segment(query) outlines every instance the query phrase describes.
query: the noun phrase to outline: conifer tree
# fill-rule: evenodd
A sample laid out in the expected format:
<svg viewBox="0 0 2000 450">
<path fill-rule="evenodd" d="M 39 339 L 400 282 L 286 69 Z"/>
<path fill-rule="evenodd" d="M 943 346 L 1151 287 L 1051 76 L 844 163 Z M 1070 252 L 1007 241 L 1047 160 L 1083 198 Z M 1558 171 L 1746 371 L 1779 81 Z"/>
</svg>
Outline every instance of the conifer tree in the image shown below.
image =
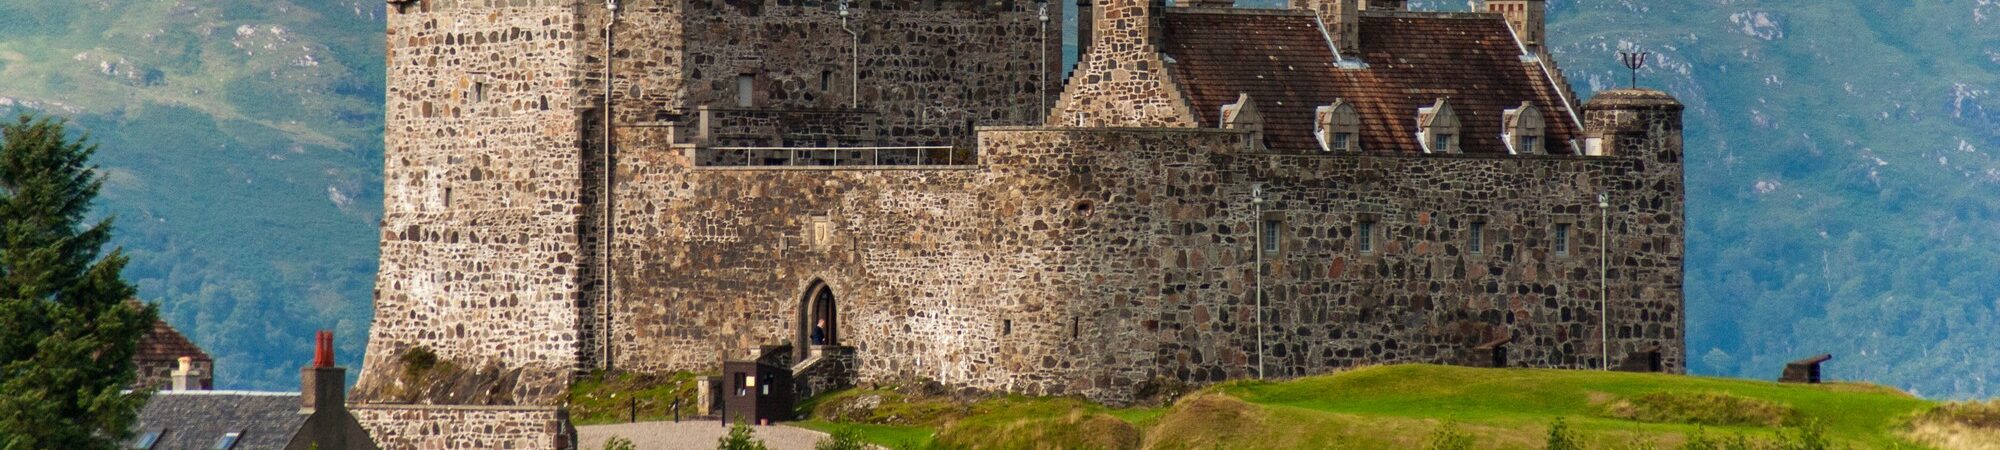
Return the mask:
<svg viewBox="0 0 2000 450">
<path fill-rule="evenodd" d="M 96 149 L 85 137 L 70 138 L 62 121 L 24 116 L 13 123 L 0 124 L 0 449 L 112 449 L 128 439 L 147 393 L 126 391 L 137 375 L 132 359 L 138 341 L 157 319 L 154 307 L 128 303 L 135 291 L 120 276 L 128 259 L 116 250 L 100 255 L 112 232 L 109 218 L 89 222 L 88 213 L 104 179 L 89 161 Z"/>
</svg>

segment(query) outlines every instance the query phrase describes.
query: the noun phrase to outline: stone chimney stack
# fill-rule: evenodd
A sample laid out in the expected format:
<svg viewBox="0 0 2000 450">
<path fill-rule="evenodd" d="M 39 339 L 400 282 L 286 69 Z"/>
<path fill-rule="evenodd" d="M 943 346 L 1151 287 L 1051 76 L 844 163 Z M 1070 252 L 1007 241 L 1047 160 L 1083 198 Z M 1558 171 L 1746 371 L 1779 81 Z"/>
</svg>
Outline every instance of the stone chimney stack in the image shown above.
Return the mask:
<svg viewBox="0 0 2000 450">
<path fill-rule="evenodd" d="M 329 331 L 320 331 L 316 334 L 315 351 L 312 363 L 301 370 L 301 396 L 304 409 L 313 409 L 323 405 L 329 408 L 344 409 L 345 397 L 345 369 L 334 365 L 333 334 Z"/>
<path fill-rule="evenodd" d="M 1546 33 L 1546 0 L 1486 0 L 1484 7 L 1486 12 L 1503 15 L 1517 36 L 1530 52 L 1538 54 L 1542 52 Z"/>
<path fill-rule="evenodd" d="M 207 390 L 201 382 L 201 371 L 192 367 L 192 358 L 185 356 L 178 358 L 178 368 L 170 373 L 171 390 L 178 391 Z"/>
<path fill-rule="evenodd" d="M 1165 0 L 1091 0 L 1093 4 L 1088 51 L 1080 56 L 1061 97 L 1044 123 L 1048 125 L 1085 128 L 1114 127 L 1176 128 L 1196 126 L 1195 117 L 1169 71 L 1161 50 L 1165 4 Z"/>
<path fill-rule="evenodd" d="M 1407 10 L 1407 0 L 1361 0 L 1360 9 L 1368 11 L 1400 11 Z"/>
<path fill-rule="evenodd" d="M 1290 8 L 1311 10 L 1315 12 L 1324 24 L 1337 49 L 1344 57 L 1355 57 L 1359 50 L 1360 32 L 1359 12 L 1362 0 L 1291 0 Z"/>
</svg>

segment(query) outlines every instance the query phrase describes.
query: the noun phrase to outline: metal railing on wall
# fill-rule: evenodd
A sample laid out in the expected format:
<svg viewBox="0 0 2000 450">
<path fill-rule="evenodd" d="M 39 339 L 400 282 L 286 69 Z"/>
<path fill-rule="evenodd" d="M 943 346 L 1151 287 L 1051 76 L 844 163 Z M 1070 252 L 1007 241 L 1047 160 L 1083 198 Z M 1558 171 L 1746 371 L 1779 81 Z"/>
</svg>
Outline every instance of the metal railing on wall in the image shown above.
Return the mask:
<svg viewBox="0 0 2000 450">
<path fill-rule="evenodd" d="M 976 149 L 947 146 L 906 146 L 900 147 L 720 147 L 695 148 L 695 165 L 713 167 L 854 167 L 877 166 L 956 166 L 977 165 L 979 156 Z"/>
</svg>

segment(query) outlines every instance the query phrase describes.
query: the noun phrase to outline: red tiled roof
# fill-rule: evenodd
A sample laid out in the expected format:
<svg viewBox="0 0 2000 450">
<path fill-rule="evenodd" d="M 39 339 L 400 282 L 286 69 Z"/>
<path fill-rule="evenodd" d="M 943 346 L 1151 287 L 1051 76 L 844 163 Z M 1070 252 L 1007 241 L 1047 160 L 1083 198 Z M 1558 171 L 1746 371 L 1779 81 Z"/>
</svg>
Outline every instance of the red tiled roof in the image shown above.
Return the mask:
<svg viewBox="0 0 2000 450">
<path fill-rule="evenodd" d="M 1362 15 L 1360 59 L 1367 69 L 1338 69 L 1328 42 L 1313 15 L 1306 12 L 1203 11 L 1171 8 L 1165 18 L 1165 51 L 1174 58 L 1173 70 L 1205 127 L 1219 124 L 1221 107 L 1248 92 L 1265 117 L 1266 143 L 1277 150 L 1318 150 L 1312 134 L 1314 109 L 1342 97 L 1354 105 L 1361 120 L 1360 145 L 1370 153 L 1422 153 L 1416 138 L 1418 110 L 1445 96 L 1462 123 L 1460 146 L 1465 153 L 1507 153 L 1501 138 L 1503 112 L 1531 100 L 1543 111 L 1548 128 L 1545 137 L 1550 153 L 1568 153 L 1568 142 L 1579 134 L 1567 106 L 1539 64 L 1522 62 L 1522 52 L 1502 18 L 1489 15 L 1406 12 Z"/>
<path fill-rule="evenodd" d="M 190 357 L 197 361 L 213 361 L 206 353 L 192 342 L 167 324 L 164 320 L 159 320 L 154 326 L 140 341 L 134 356 L 134 361 L 175 361 L 184 356 Z"/>
</svg>

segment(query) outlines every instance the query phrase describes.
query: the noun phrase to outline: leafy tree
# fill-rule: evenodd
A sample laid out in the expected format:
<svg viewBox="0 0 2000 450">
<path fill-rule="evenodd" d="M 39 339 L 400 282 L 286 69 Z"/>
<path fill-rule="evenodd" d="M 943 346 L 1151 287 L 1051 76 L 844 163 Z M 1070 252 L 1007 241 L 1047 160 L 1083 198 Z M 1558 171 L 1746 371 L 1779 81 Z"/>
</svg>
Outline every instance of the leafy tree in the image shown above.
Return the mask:
<svg viewBox="0 0 2000 450">
<path fill-rule="evenodd" d="M 762 441 L 754 438 L 752 429 L 745 424 L 737 423 L 731 429 L 729 434 L 719 439 L 717 450 L 769 450 Z"/>
<path fill-rule="evenodd" d="M 70 139 L 61 121 L 23 116 L 14 123 L 0 125 L 0 449 L 111 449 L 130 438 L 138 409 L 149 396 L 144 392 L 124 392 L 137 376 L 132 358 L 138 341 L 157 319 L 154 307 L 128 303 L 135 291 L 120 278 L 127 259 L 116 249 L 100 258 L 100 251 L 112 234 L 109 218 L 87 223 L 86 216 L 104 180 L 89 160 L 96 148 L 85 138 Z"/>
</svg>

